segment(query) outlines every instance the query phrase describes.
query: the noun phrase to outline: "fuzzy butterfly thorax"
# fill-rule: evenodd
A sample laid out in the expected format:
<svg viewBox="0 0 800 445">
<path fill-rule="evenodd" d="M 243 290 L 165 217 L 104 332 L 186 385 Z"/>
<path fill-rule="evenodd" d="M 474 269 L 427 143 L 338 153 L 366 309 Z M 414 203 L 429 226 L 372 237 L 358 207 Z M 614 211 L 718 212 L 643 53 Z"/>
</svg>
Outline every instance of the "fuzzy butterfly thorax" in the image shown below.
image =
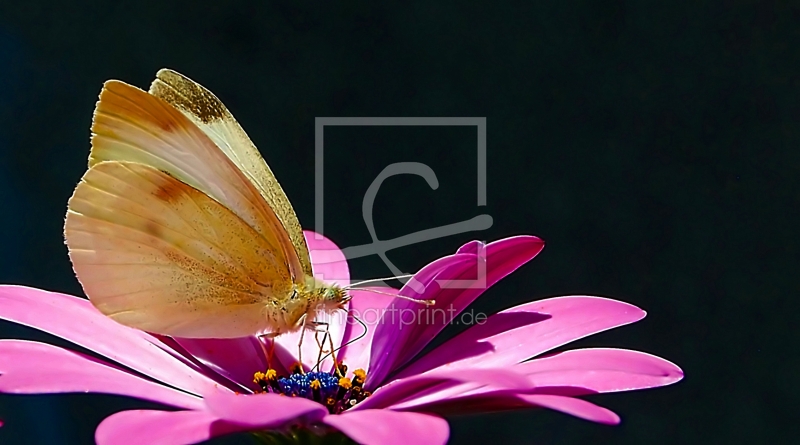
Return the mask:
<svg viewBox="0 0 800 445">
<path fill-rule="evenodd" d="M 273 300 L 267 307 L 266 316 L 269 324 L 282 326 L 287 329 L 273 332 L 272 336 L 298 329 L 307 321 L 312 321 L 316 313 L 320 312 L 331 314 L 339 310 L 346 310 L 345 305 L 351 298 L 346 290 L 336 285 L 330 285 L 312 277 L 306 276 L 303 284 L 295 285 L 289 297 L 284 301 Z"/>
</svg>

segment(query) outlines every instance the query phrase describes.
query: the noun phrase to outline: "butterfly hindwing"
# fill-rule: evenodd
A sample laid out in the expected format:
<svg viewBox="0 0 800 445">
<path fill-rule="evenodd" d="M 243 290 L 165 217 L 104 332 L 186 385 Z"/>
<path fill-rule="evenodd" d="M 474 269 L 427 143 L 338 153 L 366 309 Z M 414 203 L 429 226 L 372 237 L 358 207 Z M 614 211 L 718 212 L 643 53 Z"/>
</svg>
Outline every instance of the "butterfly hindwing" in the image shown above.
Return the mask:
<svg viewBox="0 0 800 445">
<path fill-rule="evenodd" d="M 238 337 L 275 329 L 276 305 L 290 294 L 292 283 L 284 257 L 251 227 L 231 211 L 204 193 L 153 167 L 131 162 L 107 161 L 95 164 L 84 176 L 69 202 L 65 231 L 74 268 L 92 302 L 100 311 L 123 324 L 151 332 L 184 337 Z"/>
</svg>

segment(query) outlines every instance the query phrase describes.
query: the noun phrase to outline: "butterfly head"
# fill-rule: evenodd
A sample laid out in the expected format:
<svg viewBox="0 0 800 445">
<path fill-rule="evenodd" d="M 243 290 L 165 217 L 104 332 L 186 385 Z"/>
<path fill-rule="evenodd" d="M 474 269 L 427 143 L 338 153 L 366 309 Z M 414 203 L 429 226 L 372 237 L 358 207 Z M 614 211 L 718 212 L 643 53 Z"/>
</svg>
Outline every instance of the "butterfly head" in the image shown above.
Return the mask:
<svg viewBox="0 0 800 445">
<path fill-rule="evenodd" d="M 346 310 L 346 305 L 352 298 L 346 289 L 334 284 L 325 283 L 320 280 L 310 277 L 306 279 L 306 292 L 301 292 L 309 296 L 308 300 L 310 304 L 308 307 L 314 310 L 320 310 L 328 313 L 332 313 L 338 310 Z"/>
<path fill-rule="evenodd" d="M 334 285 L 335 286 L 324 287 L 322 290 L 322 304 L 326 310 L 332 311 L 340 309 L 345 310 L 345 306 L 352 298 L 347 292 L 346 290 Z"/>
</svg>

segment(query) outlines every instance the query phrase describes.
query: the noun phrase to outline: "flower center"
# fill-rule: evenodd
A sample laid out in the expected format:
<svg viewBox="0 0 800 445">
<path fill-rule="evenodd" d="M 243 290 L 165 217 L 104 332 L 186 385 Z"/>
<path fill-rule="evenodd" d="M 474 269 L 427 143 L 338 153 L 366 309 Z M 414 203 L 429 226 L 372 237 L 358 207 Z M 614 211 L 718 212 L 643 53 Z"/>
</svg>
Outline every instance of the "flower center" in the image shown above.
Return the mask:
<svg viewBox="0 0 800 445">
<path fill-rule="evenodd" d="M 340 364 L 335 372 L 303 372 L 300 367 L 295 367 L 291 375 L 287 376 L 281 376 L 273 369 L 268 369 L 265 373 L 259 372 L 254 373 L 254 381 L 264 393 L 274 393 L 292 397 L 301 397 L 313 400 L 325 406 L 331 414 L 338 414 L 356 405 L 372 394 L 363 388 L 366 378 L 366 372 L 362 369 L 358 369 L 353 372 L 352 378 L 345 377 L 347 368 L 344 364 Z"/>
</svg>

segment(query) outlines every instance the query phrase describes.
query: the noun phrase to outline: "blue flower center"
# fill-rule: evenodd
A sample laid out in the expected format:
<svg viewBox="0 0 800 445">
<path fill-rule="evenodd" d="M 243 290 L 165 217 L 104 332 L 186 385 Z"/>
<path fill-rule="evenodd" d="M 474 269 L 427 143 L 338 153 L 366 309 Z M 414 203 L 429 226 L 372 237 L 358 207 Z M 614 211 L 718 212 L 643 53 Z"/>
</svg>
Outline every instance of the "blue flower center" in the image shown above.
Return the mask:
<svg viewBox="0 0 800 445">
<path fill-rule="evenodd" d="M 290 376 L 281 376 L 273 369 L 268 369 L 266 373 L 257 372 L 254 376 L 254 382 L 260 386 L 262 392 L 279 394 L 290 397 L 300 397 L 312 400 L 322 404 L 333 414 L 338 414 L 356 405 L 371 394 L 363 388 L 366 378 L 366 373 L 360 369 L 354 371 L 352 379 L 344 377 L 348 368 L 341 364 L 335 372 L 303 372 L 298 366 Z"/>
</svg>

